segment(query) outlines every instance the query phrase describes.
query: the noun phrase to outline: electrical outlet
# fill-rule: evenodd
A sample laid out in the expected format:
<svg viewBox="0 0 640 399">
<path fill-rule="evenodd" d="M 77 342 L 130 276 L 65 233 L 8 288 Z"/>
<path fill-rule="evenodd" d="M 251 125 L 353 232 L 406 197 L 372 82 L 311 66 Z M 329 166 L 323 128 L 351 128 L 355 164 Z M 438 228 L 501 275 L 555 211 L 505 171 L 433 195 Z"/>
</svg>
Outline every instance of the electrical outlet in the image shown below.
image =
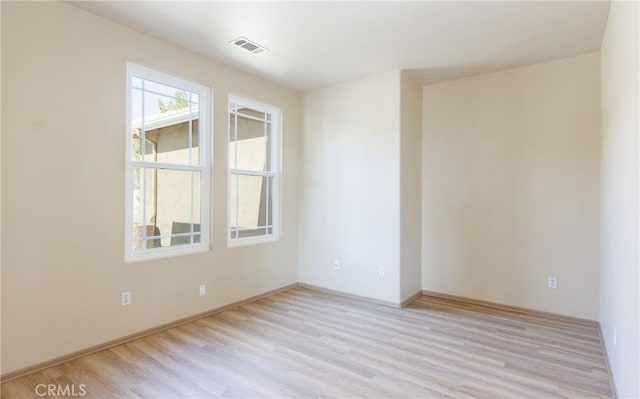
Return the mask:
<svg viewBox="0 0 640 399">
<path fill-rule="evenodd" d="M 205 296 L 206 294 L 206 284 L 200 284 L 199 287 L 199 296 Z"/>
<path fill-rule="evenodd" d="M 557 278 L 555 277 L 548 277 L 548 288 L 556 289 L 557 287 Z"/>
<path fill-rule="evenodd" d="M 125 292 L 122 292 L 121 295 L 121 306 L 126 306 L 131 304 L 131 292 L 129 291 Z"/>
<path fill-rule="evenodd" d="M 379 267 L 378 270 L 378 276 L 380 277 L 384 277 L 385 275 L 385 268 L 383 267 Z"/>
<path fill-rule="evenodd" d="M 341 266 L 341 262 L 338 260 L 334 260 L 333 267 L 334 270 L 340 270 Z"/>
</svg>

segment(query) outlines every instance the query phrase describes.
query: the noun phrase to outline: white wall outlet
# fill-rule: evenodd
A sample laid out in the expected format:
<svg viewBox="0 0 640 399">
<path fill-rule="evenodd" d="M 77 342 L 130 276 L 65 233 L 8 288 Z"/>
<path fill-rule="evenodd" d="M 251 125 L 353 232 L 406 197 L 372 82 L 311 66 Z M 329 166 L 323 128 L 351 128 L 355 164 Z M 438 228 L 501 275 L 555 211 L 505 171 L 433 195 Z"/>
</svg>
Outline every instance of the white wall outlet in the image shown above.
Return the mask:
<svg viewBox="0 0 640 399">
<path fill-rule="evenodd" d="M 334 260 L 333 265 L 333 269 L 336 270 L 340 270 L 341 266 L 341 262 L 338 260 Z"/>
<path fill-rule="evenodd" d="M 617 346 L 617 332 L 616 325 L 613 325 L 613 343 L 614 346 Z"/>
<path fill-rule="evenodd" d="M 200 284 L 199 287 L 199 296 L 205 296 L 206 294 L 206 284 Z"/>
<path fill-rule="evenodd" d="M 384 277 L 385 275 L 385 268 L 383 267 L 379 267 L 378 270 L 378 276 L 380 277 Z"/>
<path fill-rule="evenodd" d="M 548 277 L 548 288 L 552 288 L 553 289 L 557 288 L 557 278 L 555 277 Z"/>
<path fill-rule="evenodd" d="M 121 295 L 121 306 L 126 306 L 131 304 L 131 292 L 129 291 L 125 292 L 122 292 Z"/>
</svg>

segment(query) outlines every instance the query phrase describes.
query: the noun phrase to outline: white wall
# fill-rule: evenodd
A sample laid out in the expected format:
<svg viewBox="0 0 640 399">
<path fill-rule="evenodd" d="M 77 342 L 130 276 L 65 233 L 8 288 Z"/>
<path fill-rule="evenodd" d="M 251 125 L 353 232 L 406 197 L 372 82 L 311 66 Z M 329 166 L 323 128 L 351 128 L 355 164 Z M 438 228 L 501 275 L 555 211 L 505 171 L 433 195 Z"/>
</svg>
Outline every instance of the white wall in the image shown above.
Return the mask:
<svg viewBox="0 0 640 399">
<path fill-rule="evenodd" d="M 304 94 L 303 104 L 304 116 L 304 176 L 302 184 L 303 205 L 301 218 L 299 274 L 301 282 L 353 294 L 395 303 L 399 302 L 399 273 L 400 251 L 399 247 L 400 183 L 400 73 L 396 71 L 347 83 L 311 91 Z M 378 267 L 385 267 L 385 277 L 378 277 Z M 334 270 L 334 259 L 341 262 L 341 270 Z"/>
<path fill-rule="evenodd" d="M 401 302 L 405 301 L 421 291 L 421 205 L 422 119 L 422 87 L 403 73 L 401 77 L 401 97 L 400 102 L 401 123 L 400 146 L 400 226 L 400 280 L 401 284 L 400 291 Z"/>
<path fill-rule="evenodd" d="M 60 2 L 2 2 L 2 328 L 2 373 L 11 371 L 297 282 L 298 222 L 298 195 L 301 146 L 299 95 L 160 40 L 106 20 Z M 214 87 L 213 244 L 210 252 L 159 261 L 123 264 L 126 61 L 157 67 Z M 255 98 L 283 109 L 283 216 L 282 239 L 275 243 L 231 249 L 226 248 L 227 93 L 231 92 Z M 120 307 L 120 291 L 132 291 L 132 305 Z M 208 296 L 198 297 L 198 283 L 208 284 Z"/>
<path fill-rule="evenodd" d="M 613 1 L 611 6 L 601 51 L 602 119 L 601 180 L 600 320 L 606 349 L 618 396 L 622 398 L 640 398 L 640 378 L 639 291 L 640 287 L 639 232 L 639 140 L 640 129 L 639 118 L 640 107 L 639 96 L 639 9 L 638 2 L 623 2 Z"/>
<path fill-rule="evenodd" d="M 597 316 L 598 298 L 599 218 L 599 54 L 593 53 L 565 59 L 428 86 L 423 90 L 423 224 L 422 283 L 425 290 L 490 301 L 595 320 Z M 547 276 L 557 276 L 559 286 L 555 290 L 547 288 Z"/>
</svg>

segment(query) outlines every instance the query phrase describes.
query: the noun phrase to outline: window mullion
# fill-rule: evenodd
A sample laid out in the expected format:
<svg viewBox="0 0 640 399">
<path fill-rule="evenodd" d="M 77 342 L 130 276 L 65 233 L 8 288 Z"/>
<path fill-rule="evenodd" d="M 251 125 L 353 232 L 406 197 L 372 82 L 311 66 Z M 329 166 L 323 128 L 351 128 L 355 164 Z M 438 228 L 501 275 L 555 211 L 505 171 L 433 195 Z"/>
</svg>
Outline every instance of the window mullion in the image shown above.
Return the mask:
<svg viewBox="0 0 640 399">
<path fill-rule="evenodd" d="M 235 105 L 236 109 L 236 113 L 235 111 L 236 116 L 239 116 L 243 118 L 250 119 L 255 121 L 264 122 L 270 122 L 265 118 L 260 118 L 246 114 L 242 113 L 237 111 L 237 105 Z"/>
<path fill-rule="evenodd" d="M 157 169 L 174 170 L 183 171 L 204 172 L 205 168 L 204 166 L 190 165 L 176 164 L 156 162 L 150 162 L 132 161 L 131 163 L 133 167 Z"/>
<path fill-rule="evenodd" d="M 234 174 L 239 174 L 251 176 L 271 177 L 275 176 L 275 172 L 257 171 L 252 170 L 236 169 L 231 169 L 230 172 Z"/>
<path fill-rule="evenodd" d="M 191 233 L 175 233 L 177 234 L 160 235 L 156 235 L 148 236 L 147 239 L 157 239 L 170 238 L 183 237 L 187 237 L 191 235 Z M 199 235 L 202 234 L 198 232 L 194 232 L 193 235 Z"/>
</svg>

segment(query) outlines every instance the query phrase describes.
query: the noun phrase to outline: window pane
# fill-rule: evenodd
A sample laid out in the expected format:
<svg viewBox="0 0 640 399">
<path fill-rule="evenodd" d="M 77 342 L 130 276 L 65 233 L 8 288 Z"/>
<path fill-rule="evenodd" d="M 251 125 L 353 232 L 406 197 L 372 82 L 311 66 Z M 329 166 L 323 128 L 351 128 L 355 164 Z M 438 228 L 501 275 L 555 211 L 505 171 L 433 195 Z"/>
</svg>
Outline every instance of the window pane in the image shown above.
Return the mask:
<svg viewBox="0 0 640 399">
<path fill-rule="evenodd" d="M 237 229 L 239 223 L 238 212 L 238 183 L 239 175 L 231 175 L 230 178 L 231 179 L 230 184 L 229 208 L 230 212 L 230 222 L 229 224 L 232 230 Z"/>
<path fill-rule="evenodd" d="M 267 228 L 263 227 L 260 227 L 251 229 L 243 230 L 239 230 L 238 233 L 238 238 L 252 237 L 261 236 L 265 236 L 267 233 Z"/>
<path fill-rule="evenodd" d="M 190 228 L 192 232 L 196 233 L 200 233 L 201 219 L 201 174 L 198 172 L 191 172 L 192 185 L 193 189 L 192 188 L 193 203 L 192 210 L 193 208 L 192 217 L 190 223 Z M 193 243 L 200 243 L 200 234 L 193 236 Z"/>
<path fill-rule="evenodd" d="M 236 120 L 232 115 L 231 124 L 232 122 L 229 153 L 230 167 L 242 170 L 259 171 L 266 171 L 265 166 L 267 159 L 267 136 L 270 132 L 270 129 L 266 129 L 267 124 L 262 121 L 257 121 L 238 114 L 237 119 L 237 142 L 234 128 Z"/>
<path fill-rule="evenodd" d="M 130 133 L 132 137 L 131 159 L 135 160 L 141 160 L 141 153 L 142 149 L 141 145 L 142 105 L 142 93 L 140 90 L 132 89 L 130 98 L 131 104 L 131 120 Z"/>
<path fill-rule="evenodd" d="M 266 225 L 266 221 L 271 219 L 273 201 L 271 199 L 271 194 L 267 192 L 271 190 L 270 177 L 253 176 L 245 175 L 233 175 L 231 183 L 230 209 L 232 238 L 236 238 L 236 231 L 238 238 L 267 234 Z"/>
<path fill-rule="evenodd" d="M 263 112 L 255 110 L 250 108 L 239 106 L 238 105 L 237 110 L 239 114 L 259 119 L 264 120 L 268 119 L 267 118 L 267 114 Z"/>
<path fill-rule="evenodd" d="M 196 199 L 200 194 L 200 172 L 165 170 L 157 170 L 157 183 L 156 196 L 157 194 L 155 221 L 156 235 L 166 236 L 189 233 L 193 228 L 193 232 L 200 232 L 200 204 Z M 161 239 L 162 246 L 172 246 L 190 243 L 190 239 L 187 235 L 180 237 L 165 237 Z"/>
<path fill-rule="evenodd" d="M 274 207 L 273 206 L 273 177 L 265 177 L 264 180 L 267 184 L 266 191 L 266 226 L 273 226 L 273 211 Z M 269 234 L 272 232 L 268 232 Z"/>
<path fill-rule="evenodd" d="M 198 112 L 197 108 L 181 107 L 185 104 L 175 105 L 174 101 L 166 97 L 145 92 L 145 109 L 144 126 L 146 139 L 152 143 L 149 147 L 145 146 L 145 155 L 144 160 L 148 162 L 155 162 L 179 164 L 198 164 Z"/>
<path fill-rule="evenodd" d="M 266 207 L 266 203 L 264 195 L 266 188 L 264 177 L 252 176 L 239 176 L 238 180 L 238 225 L 239 229 L 252 228 L 265 225 Z"/>
<path fill-rule="evenodd" d="M 200 243 L 200 221 L 200 190 L 201 178 L 199 172 L 169 170 L 149 168 L 134 168 L 134 250 L 190 244 L 193 236 L 193 243 Z"/>
<path fill-rule="evenodd" d="M 162 96 L 171 97 L 176 97 L 169 100 L 176 102 L 185 103 L 193 102 L 194 97 L 189 98 L 188 91 L 180 88 L 158 83 L 150 80 L 144 80 L 144 89 L 149 92 L 153 92 Z M 197 99 L 197 95 L 195 98 Z"/>
<path fill-rule="evenodd" d="M 190 103 L 189 98 L 190 93 L 183 90 L 177 90 L 174 94 L 167 96 L 158 94 L 154 92 L 145 91 L 145 105 L 144 109 L 145 113 L 145 123 L 154 123 L 157 118 L 165 118 L 177 114 L 184 114 L 190 109 L 198 109 L 197 105 Z"/>
<path fill-rule="evenodd" d="M 156 184 L 155 171 L 150 169 L 133 168 L 133 219 L 134 223 L 133 228 L 134 250 L 141 250 L 155 247 L 159 244 L 151 240 L 145 240 L 146 237 L 150 237 L 154 235 L 154 229 L 153 216 L 156 210 L 155 194 L 156 190 Z"/>
<path fill-rule="evenodd" d="M 131 111 L 132 159 L 150 162 L 159 162 L 189 165 L 199 165 L 200 160 L 198 144 L 198 131 L 199 111 L 197 101 L 199 97 L 194 93 L 136 78 L 132 78 L 132 83 L 137 82 L 144 85 L 144 90 L 138 89 L 134 87 L 131 91 Z M 152 89 L 159 90 L 167 95 L 158 94 L 148 91 Z M 147 138 L 143 143 L 142 136 Z"/>
<path fill-rule="evenodd" d="M 192 122 L 191 132 L 192 136 L 191 145 L 191 165 L 200 165 L 200 158 L 199 135 L 199 121 L 198 116 L 196 113 L 193 117 Z"/>
<path fill-rule="evenodd" d="M 228 154 L 229 168 L 233 169 L 237 168 L 236 165 L 236 116 L 234 112 L 230 112 L 230 117 L 229 142 Z"/>
<path fill-rule="evenodd" d="M 266 138 L 265 146 L 266 148 L 266 155 L 265 160 L 264 171 L 272 172 L 273 170 L 272 159 L 272 137 L 271 126 L 267 123 Z"/>
</svg>

